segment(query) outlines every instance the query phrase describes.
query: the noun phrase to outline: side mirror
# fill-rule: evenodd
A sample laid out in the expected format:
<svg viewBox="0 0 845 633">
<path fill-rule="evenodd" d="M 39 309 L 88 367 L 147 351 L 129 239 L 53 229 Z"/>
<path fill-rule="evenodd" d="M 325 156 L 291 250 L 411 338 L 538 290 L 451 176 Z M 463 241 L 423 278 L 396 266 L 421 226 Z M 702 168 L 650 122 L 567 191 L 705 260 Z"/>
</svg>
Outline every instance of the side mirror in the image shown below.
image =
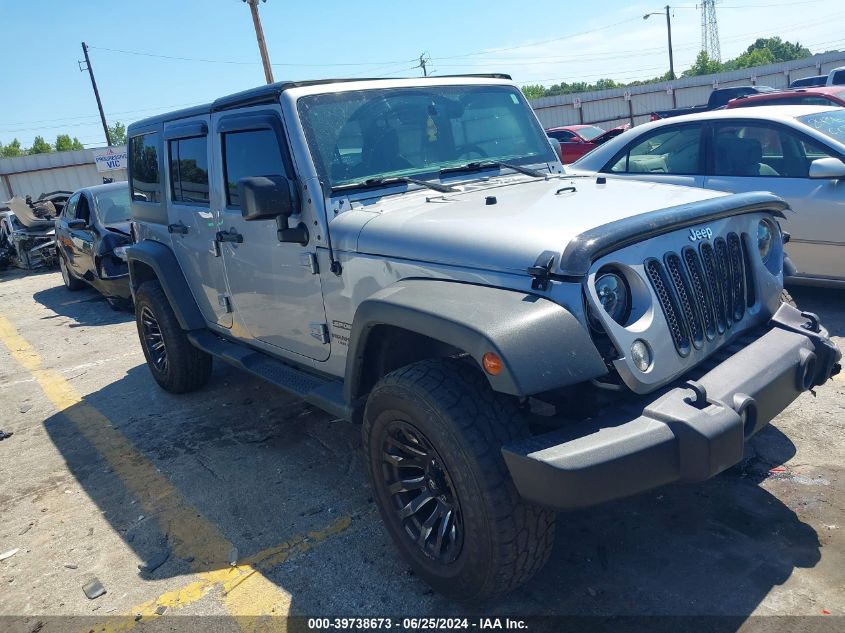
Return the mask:
<svg viewBox="0 0 845 633">
<path fill-rule="evenodd" d="M 561 144 L 559 140 L 551 137 L 548 137 L 549 142 L 556 155 L 559 159 L 562 157 L 562 153 Z"/>
<path fill-rule="evenodd" d="M 307 227 L 301 222 L 295 227 L 289 227 L 288 220 L 295 210 L 294 196 L 292 184 L 285 176 L 262 176 L 242 178 L 238 182 L 238 190 L 242 216 L 246 221 L 250 221 L 275 218 L 277 225 L 277 236 L 280 242 L 292 242 L 307 245 L 309 238 Z"/>
<path fill-rule="evenodd" d="M 68 229 L 78 230 L 87 228 L 88 224 L 86 220 L 82 219 L 74 219 L 67 222 Z"/>
<path fill-rule="evenodd" d="M 238 191 L 242 217 L 247 221 L 271 219 L 281 216 L 286 218 L 293 214 L 293 198 L 290 181 L 283 176 L 261 176 L 243 178 L 238 181 Z"/>
<path fill-rule="evenodd" d="M 810 164 L 809 171 L 809 178 L 814 179 L 841 179 L 845 178 L 845 163 L 839 159 L 831 157 L 813 160 Z"/>
</svg>

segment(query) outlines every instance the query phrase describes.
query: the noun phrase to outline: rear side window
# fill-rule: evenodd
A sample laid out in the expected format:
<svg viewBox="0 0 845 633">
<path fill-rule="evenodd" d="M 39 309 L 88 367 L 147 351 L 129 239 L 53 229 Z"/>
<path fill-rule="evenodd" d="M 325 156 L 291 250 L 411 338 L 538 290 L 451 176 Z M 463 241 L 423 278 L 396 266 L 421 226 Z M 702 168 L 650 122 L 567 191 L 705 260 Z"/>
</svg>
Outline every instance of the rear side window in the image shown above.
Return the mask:
<svg viewBox="0 0 845 633">
<path fill-rule="evenodd" d="M 130 137 L 130 157 L 131 179 L 130 186 L 133 200 L 141 202 L 152 202 L 157 203 L 161 201 L 161 193 L 158 154 L 158 133 L 153 133 Z"/>
<path fill-rule="evenodd" d="M 234 207 L 239 207 L 238 189 L 237 185 L 239 180 L 246 177 L 265 176 L 281 176 L 285 175 L 281 150 L 275 133 L 268 129 L 229 132 L 223 135 L 224 172 L 226 181 L 227 201 L 227 206 Z"/>
<path fill-rule="evenodd" d="M 840 85 L 845 84 L 845 70 L 841 71 L 834 72 L 831 83 L 834 85 Z"/>
<path fill-rule="evenodd" d="M 208 165 L 207 160 L 207 137 L 194 137 L 192 138 L 176 139 L 169 141 L 171 196 L 173 202 L 183 203 L 208 204 L 209 200 Z"/>
</svg>

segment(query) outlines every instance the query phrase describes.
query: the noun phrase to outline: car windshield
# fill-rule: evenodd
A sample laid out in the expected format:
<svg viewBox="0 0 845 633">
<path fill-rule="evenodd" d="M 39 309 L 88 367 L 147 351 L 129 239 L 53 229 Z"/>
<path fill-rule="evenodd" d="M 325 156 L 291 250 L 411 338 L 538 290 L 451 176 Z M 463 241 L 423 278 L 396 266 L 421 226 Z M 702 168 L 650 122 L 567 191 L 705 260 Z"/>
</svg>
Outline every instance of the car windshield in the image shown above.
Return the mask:
<svg viewBox="0 0 845 633">
<path fill-rule="evenodd" d="M 579 128 L 576 130 L 577 134 L 583 138 L 587 141 L 591 141 L 600 135 L 605 133 L 605 130 L 596 126 L 589 126 L 591 127 Z"/>
<path fill-rule="evenodd" d="M 522 165 L 555 161 L 555 156 L 546 137 L 521 93 L 510 86 L 463 85 L 362 90 L 305 96 L 298 100 L 299 115 L 321 179 L 333 188 L 371 180 L 400 176 L 437 177 L 441 169 L 462 166 L 468 163 L 494 161 Z"/>
<path fill-rule="evenodd" d="M 845 109 L 839 109 L 797 117 L 799 121 L 834 139 L 845 145 Z"/>
<path fill-rule="evenodd" d="M 105 225 L 125 222 L 130 220 L 129 206 L 130 205 L 128 187 L 110 189 L 94 193 L 96 211 L 101 223 Z"/>
</svg>

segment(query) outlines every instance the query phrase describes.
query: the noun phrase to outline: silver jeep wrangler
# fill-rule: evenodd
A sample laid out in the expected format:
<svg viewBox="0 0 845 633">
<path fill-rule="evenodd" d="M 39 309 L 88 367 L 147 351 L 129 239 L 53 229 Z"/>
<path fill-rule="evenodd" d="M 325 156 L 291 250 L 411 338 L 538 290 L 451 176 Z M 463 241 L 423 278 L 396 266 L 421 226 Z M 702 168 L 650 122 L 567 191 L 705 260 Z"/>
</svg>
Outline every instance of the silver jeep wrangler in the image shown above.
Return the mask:
<svg viewBox="0 0 845 633">
<path fill-rule="evenodd" d="M 221 98 L 210 104 L 146 119 L 128 128 L 134 245 L 127 250 L 139 337 L 153 378 L 166 390 L 177 393 L 200 389 L 209 379 L 213 357 L 231 363 L 335 415 L 360 423 L 374 495 L 388 531 L 416 573 L 446 596 L 475 601 L 510 590 L 542 568 L 553 545 L 555 510 L 585 507 L 678 481 L 702 481 L 741 461 L 745 442 L 803 392 L 822 384 L 839 369 L 840 354 L 815 316 L 781 301 L 785 254 L 777 218 L 791 212 L 783 201 L 767 193 L 733 195 L 645 183 L 567 177 L 531 108 L 506 75 L 280 83 Z"/>
</svg>

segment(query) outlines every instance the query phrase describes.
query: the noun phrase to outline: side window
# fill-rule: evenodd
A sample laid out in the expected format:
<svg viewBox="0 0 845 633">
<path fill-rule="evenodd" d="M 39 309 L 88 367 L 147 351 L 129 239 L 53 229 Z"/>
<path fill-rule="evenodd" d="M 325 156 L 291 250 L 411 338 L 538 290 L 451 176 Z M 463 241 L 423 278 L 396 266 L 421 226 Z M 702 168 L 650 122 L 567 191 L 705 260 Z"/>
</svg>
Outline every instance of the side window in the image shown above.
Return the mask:
<svg viewBox="0 0 845 633">
<path fill-rule="evenodd" d="M 796 132 L 777 126 L 758 124 L 739 125 L 735 124 L 722 124 L 715 128 L 714 175 L 741 177 L 754 176 L 800 178 L 807 178 L 809 174 L 809 164 L 815 159 L 831 155 L 824 148 Z"/>
<path fill-rule="evenodd" d="M 246 177 L 261 176 L 276 176 L 285 175 L 281 151 L 276 135 L 272 130 L 260 129 L 261 130 L 238 131 L 223 134 L 224 173 L 227 195 L 227 206 L 234 207 L 239 207 L 238 190 L 237 184 L 239 180 Z"/>
<path fill-rule="evenodd" d="M 831 84 L 836 85 L 840 85 L 845 84 L 845 70 L 841 70 L 834 73 L 832 79 Z"/>
<path fill-rule="evenodd" d="M 86 196 L 81 194 L 77 203 L 75 211 L 75 219 L 85 220 L 86 222 L 90 222 L 90 208 L 88 200 Z"/>
<path fill-rule="evenodd" d="M 177 139 L 169 141 L 171 201 L 181 203 L 195 203 L 208 205 L 209 199 L 208 167 L 207 160 L 207 137 L 193 137 L 191 138 Z"/>
<path fill-rule="evenodd" d="M 81 194 L 76 192 L 67 202 L 63 210 L 62 217 L 67 221 L 71 220 L 76 219 L 76 208 Z"/>
<path fill-rule="evenodd" d="M 129 139 L 131 168 L 131 181 L 130 186 L 132 199 L 136 201 L 157 203 L 161 201 L 161 192 L 158 153 L 158 133 L 150 133 L 133 137 Z"/>
<path fill-rule="evenodd" d="M 700 145 L 701 127 L 697 124 L 658 130 L 643 139 L 638 140 L 628 147 L 624 154 L 612 161 L 608 171 L 615 173 L 657 173 L 691 175 L 702 173 L 700 162 Z"/>
<path fill-rule="evenodd" d="M 558 140 L 561 142 L 571 142 L 576 140 L 575 136 L 572 132 L 566 131 L 556 131 L 550 133 L 549 136 Z"/>
</svg>

